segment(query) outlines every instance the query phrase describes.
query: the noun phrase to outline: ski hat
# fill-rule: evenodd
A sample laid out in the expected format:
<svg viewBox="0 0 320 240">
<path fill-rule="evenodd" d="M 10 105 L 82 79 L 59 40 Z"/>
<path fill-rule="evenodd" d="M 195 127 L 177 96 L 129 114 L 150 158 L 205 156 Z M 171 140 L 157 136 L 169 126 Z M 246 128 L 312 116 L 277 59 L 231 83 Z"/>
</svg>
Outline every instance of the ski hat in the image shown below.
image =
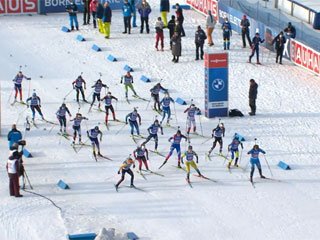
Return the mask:
<svg viewBox="0 0 320 240">
<path fill-rule="evenodd" d="M 172 15 L 171 18 L 173 20 L 175 20 L 175 15 Z"/>
<path fill-rule="evenodd" d="M 107 94 L 110 95 L 111 95 L 111 94 L 110 90 Z"/>
<path fill-rule="evenodd" d="M 61 106 L 63 107 L 66 107 L 66 104 L 64 103 L 63 102 Z"/>
<path fill-rule="evenodd" d="M 193 149 L 191 145 L 189 145 L 188 148 L 188 150 L 192 150 Z"/>
<path fill-rule="evenodd" d="M 179 130 L 177 130 L 177 134 L 181 134 L 181 131 Z"/>
<path fill-rule="evenodd" d="M 94 130 L 98 131 L 100 129 L 98 128 L 100 127 L 96 126 L 95 125 Z"/>
<path fill-rule="evenodd" d="M 137 108 L 135 106 L 133 111 L 136 112 L 137 112 Z"/>
<path fill-rule="evenodd" d="M 37 96 L 35 92 L 31 95 L 34 97 L 36 97 Z"/>
<path fill-rule="evenodd" d="M 12 126 L 13 127 L 11 128 L 16 130 L 16 124 L 13 124 Z"/>
<path fill-rule="evenodd" d="M 98 78 L 97 83 L 102 83 L 101 79 L 99 79 Z"/>
<path fill-rule="evenodd" d="M 82 116 L 82 114 L 80 113 L 76 113 L 76 116 Z"/>
<path fill-rule="evenodd" d="M 159 123 L 159 120 L 157 119 L 153 122 L 155 123 Z"/>
<path fill-rule="evenodd" d="M 252 147 L 255 149 L 259 149 L 259 145 L 257 144 L 256 144 Z"/>
<path fill-rule="evenodd" d="M 243 15 L 243 18 L 246 19 L 248 17 L 245 15 Z"/>
</svg>

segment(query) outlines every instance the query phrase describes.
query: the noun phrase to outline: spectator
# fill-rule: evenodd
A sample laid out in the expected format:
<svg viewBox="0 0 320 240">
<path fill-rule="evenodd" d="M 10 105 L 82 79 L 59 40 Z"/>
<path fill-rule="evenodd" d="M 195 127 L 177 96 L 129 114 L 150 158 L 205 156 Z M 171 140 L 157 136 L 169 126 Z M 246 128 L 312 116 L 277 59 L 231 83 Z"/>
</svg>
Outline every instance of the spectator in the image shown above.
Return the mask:
<svg viewBox="0 0 320 240">
<path fill-rule="evenodd" d="M 93 21 L 93 25 L 95 29 L 96 28 L 96 24 L 97 12 L 98 0 L 92 0 L 90 4 L 90 10 L 92 14 Z"/>
<path fill-rule="evenodd" d="M 242 36 L 243 46 L 243 48 L 246 48 L 246 39 L 244 38 L 247 38 L 249 46 L 251 46 L 250 31 L 249 26 L 250 28 L 250 23 L 246 16 L 247 15 L 243 15 L 243 17 L 240 23 Z"/>
<path fill-rule="evenodd" d="M 149 14 L 151 13 L 151 9 L 149 4 L 146 0 L 142 0 L 142 2 L 138 9 L 138 11 L 140 15 L 141 22 L 141 26 L 140 33 L 143 33 L 144 27 L 144 22 L 146 26 L 146 31 L 149 35 L 150 30 L 149 27 Z"/>
<path fill-rule="evenodd" d="M 181 37 L 184 37 L 185 36 L 185 32 L 183 26 L 184 18 L 183 14 L 183 10 L 182 9 L 178 3 L 176 3 L 176 18 L 179 22 L 181 33 Z"/>
<path fill-rule="evenodd" d="M 97 16 L 98 28 L 100 33 L 104 33 L 104 29 L 102 20 L 104 11 L 104 8 L 102 4 L 98 1 L 97 10 Z"/>
<path fill-rule="evenodd" d="M 83 21 L 83 25 L 89 24 L 90 22 L 90 8 L 91 0 L 82 0 L 84 6 Z"/>
<path fill-rule="evenodd" d="M 182 50 L 181 43 L 181 39 L 180 35 L 176 32 L 174 32 L 174 34 L 172 38 L 171 37 L 172 45 L 172 53 L 173 57 L 172 61 L 175 63 L 178 63 L 179 62 L 179 58 L 181 55 L 181 48 Z"/>
<path fill-rule="evenodd" d="M 130 0 L 129 4 L 131 5 L 132 15 L 132 27 L 137 27 L 136 20 L 136 0 Z"/>
<path fill-rule="evenodd" d="M 155 48 L 158 50 L 156 51 L 160 50 L 158 48 L 159 39 L 160 41 L 161 47 L 161 51 L 163 51 L 164 45 L 164 36 L 163 32 L 164 24 L 162 21 L 161 17 L 158 17 L 158 19 L 156 23 L 155 30 L 156 28 L 156 41 Z"/>
<path fill-rule="evenodd" d="M 19 176 L 24 174 L 24 170 L 23 172 L 22 158 L 21 160 L 22 155 L 22 151 L 18 153 L 18 146 L 20 146 L 16 143 L 14 143 L 11 148 L 12 152 L 7 161 L 6 167 L 9 179 L 9 188 L 10 196 L 20 197 L 24 196 L 20 194 L 19 189 L 20 189 L 19 184 Z"/>
<path fill-rule="evenodd" d="M 70 4 L 66 5 L 66 10 L 69 14 L 69 16 L 71 31 L 75 30 L 74 29 L 74 23 L 77 31 L 78 29 L 79 31 L 79 26 L 78 22 L 77 17 L 78 8 L 74 1 L 75 0 L 70 0 Z"/>
<path fill-rule="evenodd" d="M 124 30 L 123 34 L 127 34 L 125 33 L 131 34 L 131 22 L 132 8 L 130 4 L 129 5 L 128 0 L 124 0 L 124 4 L 122 8 L 123 15 L 124 19 L 124 26 L 125 30 Z"/>
<path fill-rule="evenodd" d="M 212 34 L 216 24 L 216 21 L 214 17 L 211 12 L 211 10 L 208 10 L 208 15 L 206 19 L 206 27 L 208 40 L 208 44 L 209 46 L 213 46 L 214 44 L 212 38 Z"/>
<path fill-rule="evenodd" d="M 162 20 L 164 24 L 165 29 L 167 26 L 167 12 L 170 12 L 170 4 L 169 0 L 160 0 L 160 11 Z"/>
<path fill-rule="evenodd" d="M 276 63 L 278 63 L 278 59 L 280 58 L 279 64 L 282 64 L 282 59 L 285 45 L 286 41 L 286 37 L 285 39 L 283 32 L 281 31 L 274 39 L 272 42 L 273 45 L 275 42 L 276 56 Z"/>
<path fill-rule="evenodd" d="M 200 58 L 203 59 L 204 52 L 203 49 L 204 44 L 205 40 L 207 37 L 204 31 L 202 30 L 200 24 L 197 28 L 197 31 L 195 33 L 195 38 L 196 52 L 196 56 L 195 60 L 199 60 L 199 49 L 200 51 Z"/>
<path fill-rule="evenodd" d="M 286 34 L 288 38 L 293 38 L 293 40 L 296 36 L 296 31 L 295 27 L 290 23 L 292 22 L 289 22 L 288 25 L 284 30 L 284 31 Z"/>
<path fill-rule="evenodd" d="M 173 15 L 172 14 L 171 19 L 168 23 L 168 26 L 167 26 L 169 30 L 170 44 L 170 51 L 172 48 L 172 43 L 171 39 L 174 33 L 174 32 L 176 25 L 175 20 L 175 16 Z"/>
<path fill-rule="evenodd" d="M 16 124 L 14 124 L 13 123 L 12 128 L 9 132 L 7 136 L 7 138 L 9 142 L 9 149 L 11 148 L 14 143 L 18 143 L 22 138 L 22 135 L 20 131 L 16 129 Z"/>
<path fill-rule="evenodd" d="M 230 21 L 229 23 L 227 16 L 222 24 L 223 35 L 224 45 L 224 50 L 229 50 L 230 48 L 230 38 L 232 35 L 232 31 Z"/>
<path fill-rule="evenodd" d="M 107 0 L 104 5 L 104 10 L 103 17 L 102 19 L 103 23 L 105 38 L 109 38 L 110 36 L 110 30 L 112 14 L 112 11 L 109 5 L 109 3 Z"/>
<path fill-rule="evenodd" d="M 254 79 L 250 79 L 249 97 L 249 105 L 251 109 L 251 112 L 249 112 L 249 115 L 252 116 L 256 114 L 256 102 L 258 85 L 255 81 Z"/>
<path fill-rule="evenodd" d="M 256 33 L 254 38 L 252 40 L 252 52 L 250 56 L 249 57 L 249 63 L 251 63 L 251 60 L 255 53 L 256 53 L 257 62 L 255 62 L 259 65 L 261 65 L 260 61 L 259 60 L 259 47 L 261 42 L 262 44 L 265 40 L 263 38 L 263 41 L 260 37 L 259 33 Z"/>
</svg>

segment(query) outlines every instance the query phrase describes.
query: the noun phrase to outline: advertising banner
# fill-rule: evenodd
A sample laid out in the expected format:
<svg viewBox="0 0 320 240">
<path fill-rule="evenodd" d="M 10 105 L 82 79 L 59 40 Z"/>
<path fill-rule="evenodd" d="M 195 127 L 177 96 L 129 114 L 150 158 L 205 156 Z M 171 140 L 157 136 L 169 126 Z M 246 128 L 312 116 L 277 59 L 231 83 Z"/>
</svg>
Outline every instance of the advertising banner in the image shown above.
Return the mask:
<svg viewBox="0 0 320 240">
<path fill-rule="evenodd" d="M 34 14 L 38 12 L 38 0 L 0 0 L 0 15 L 17 14 Z"/>
<path fill-rule="evenodd" d="M 310 48 L 303 44 L 293 39 L 291 39 L 291 45 L 290 49 L 291 61 L 295 63 L 297 65 L 309 70 L 310 71 L 318 75 L 320 75 L 320 65 L 319 67 L 320 61 L 320 53 L 311 48 Z"/>
<path fill-rule="evenodd" d="M 208 10 L 211 10 L 213 16 L 217 19 L 218 17 L 218 0 L 186 0 L 187 4 L 191 5 L 192 7 L 198 11 L 207 15 Z"/>
<path fill-rule="evenodd" d="M 228 53 L 206 53 L 205 56 L 205 116 L 209 118 L 218 117 L 228 116 Z"/>
</svg>

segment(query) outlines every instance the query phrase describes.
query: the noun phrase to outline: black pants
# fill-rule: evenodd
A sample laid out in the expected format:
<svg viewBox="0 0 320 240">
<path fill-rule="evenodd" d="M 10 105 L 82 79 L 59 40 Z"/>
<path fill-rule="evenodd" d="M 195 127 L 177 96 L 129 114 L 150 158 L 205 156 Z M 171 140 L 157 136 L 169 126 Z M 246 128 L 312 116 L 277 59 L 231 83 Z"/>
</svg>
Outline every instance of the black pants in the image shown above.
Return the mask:
<svg viewBox="0 0 320 240">
<path fill-rule="evenodd" d="M 127 17 L 124 17 L 124 25 L 125 31 L 123 32 L 128 33 L 130 34 L 131 32 L 131 16 Z"/>
<path fill-rule="evenodd" d="M 141 28 L 140 33 L 143 33 L 144 27 L 144 23 L 146 26 L 146 32 L 149 33 L 150 31 L 149 26 L 149 22 L 147 21 L 149 21 L 148 17 L 141 17 Z"/>
<path fill-rule="evenodd" d="M 58 119 L 61 127 L 64 126 L 62 127 L 66 128 L 66 116 L 58 116 Z"/>
<path fill-rule="evenodd" d="M 117 184 L 116 183 L 117 188 L 121 183 L 122 182 L 124 181 L 125 177 L 125 173 L 128 173 L 131 177 L 131 185 L 133 185 L 134 177 L 134 175 L 131 169 L 125 170 L 123 168 L 121 178 Z"/>
<path fill-rule="evenodd" d="M 96 28 L 96 12 L 92 12 L 93 22 L 94 28 Z"/>
<path fill-rule="evenodd" d="M 81 92 L 82 97 L 83 101 L 85 101 L 85 97 L 83 88 L 81 87 L 77 88 L 79 87 L 76 87 L 76 100 L 79 101 L 79 93 Z"/>
<path fill-rule="evenodd" d="M 90 20 L 90 9 L 85 7 L 84 7 L 83 18 L 83 23 L 85 24 L 89 24 Z"/>
<path fill-rule="evenodd" d="M 249 99 L 249 105 L 251 109 L 251 113 L 254 115 L 256 112 L 256 99 L 250 98 Z"/>
<path fill-rule="evenodd" d="M 183 27 L 183 23 L 184 19 L 177 19 L 179 20 L 179 24 L 181 32 L 181 37 L 184 37 L 185 36 L 185 32 Z"/>
<path fill-rule="evenodd" d="M 245 38 L 247 38 L 249 45 L 250 47 L 251 45 L 251 40 L 249 35 L 249 31 L 247 28 L 246 30 L 242 30 L 242 35 L 243 47 L 246 47 L 246 42 Z"/>
<path fill-rule="evenodd" d="M 154 94 L 152 93 L 151 95 L 154 100 L 154 109 L 160 111 L 161 110 L 160 107 L 160 103 L 159 94 Z M 158 105 L 158 109 L 157 107 Z"/>
<path fill-rule="evenodd" d="M 158 135 L 156 134 L 149 134 L 149 135 L 146 140 L 141 144 L 144 145 L 150 141 L 152 137 L 153 139 L 154 137 L 155 145 L 155 150 L 157 150 L 158 144 Z"/>
<path fill-rule="evenodd" d="M 215 141 L 214 139 L 213 145 L 210 151 L 211 151 L 215 148 L 217 143 L 219 143 L 220 147 L 220 151 L 222 151 L 223 145 L 222 137 L 215 137 Z"/>
<path fill-rule="evenodd" d="M 197 43 L 196 44 L 196 59 L 199 59 L 199 49 L 200 51 L 200 58 L 203 59 L 204 52 L 203 49 L 203 45 L 205 44 L 201 43 L 203 44 Z"/>
<path fill-rule="evenodd" d="M 91 105 L 91 106 L 94 104 L 96 97 L 99 103 L 99 107 L 100 105 L 100 93 L 93 93 L 93 99 Z"/>
<path fill-rule="evenodd" d="M 279 63 L 282 64 L 282 60 L 284 48 L 278 48 L 276 51 L 276 63 L 278 63 L 278 59 L 279 59 Z"/>
</svg>

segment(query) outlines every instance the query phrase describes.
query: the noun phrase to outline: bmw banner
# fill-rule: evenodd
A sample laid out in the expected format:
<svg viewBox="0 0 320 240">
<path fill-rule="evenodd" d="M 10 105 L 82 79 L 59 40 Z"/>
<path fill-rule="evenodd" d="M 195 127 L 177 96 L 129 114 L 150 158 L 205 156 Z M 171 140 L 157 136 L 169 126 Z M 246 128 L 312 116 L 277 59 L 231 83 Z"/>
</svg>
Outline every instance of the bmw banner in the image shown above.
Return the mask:
<svg viewBox="0 0 320 240">
<path fill-rule="evenodd" d="M 204 60 L 205 66 L 205 116 L 209 118 L 218 117 L 228 116 L 228 53 L 206 53 L 205 56 L 205 62 Z"/>
</svg>

